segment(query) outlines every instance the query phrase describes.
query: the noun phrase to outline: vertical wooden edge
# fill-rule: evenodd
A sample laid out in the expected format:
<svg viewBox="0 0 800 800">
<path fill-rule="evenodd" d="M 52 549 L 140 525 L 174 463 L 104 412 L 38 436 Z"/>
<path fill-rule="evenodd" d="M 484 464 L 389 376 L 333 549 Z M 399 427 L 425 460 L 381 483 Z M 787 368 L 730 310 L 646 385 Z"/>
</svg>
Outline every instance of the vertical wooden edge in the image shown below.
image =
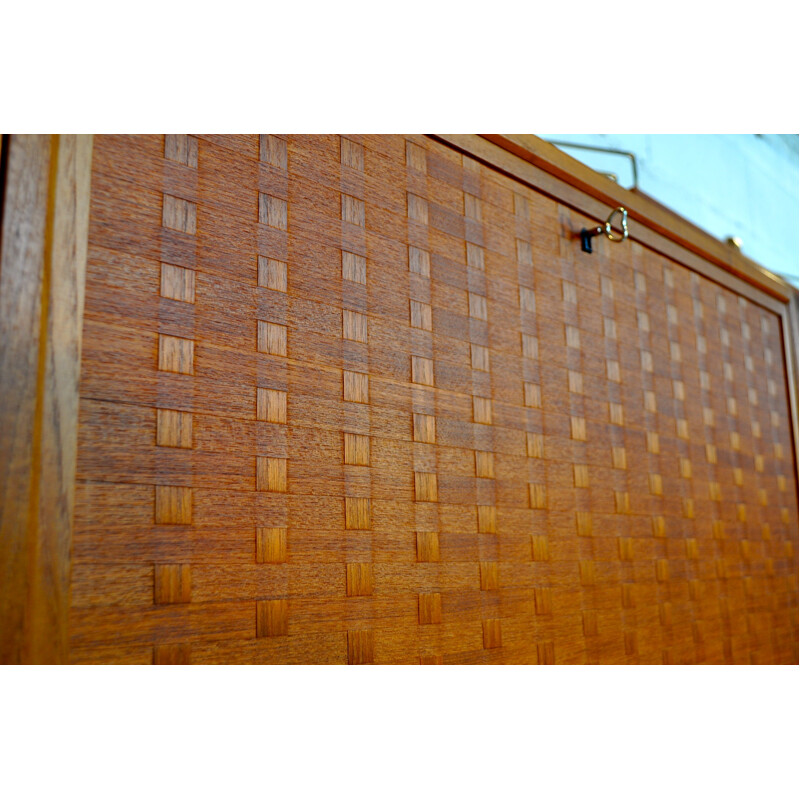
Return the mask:
<svg viewBox="0 0 800 800">
<path fill-rule="evenodd" d="M 2 229 L 0 233 L 0 454 L 0 489 L 2 496 L 0 503 L 0 663 L 18 663 L 22 662 L 26 627 L 26 600 L 28 592 L 28 533 L 31 508 L 32 447 L 37 389 L 38 347 L 41 314 L 44 235 L 46 219 L 50 140 L 44 136 L 15 136 L 5 138 L 5 179 L 2 188 Z"/>
<path fill-rule="evenodd" d="M 81 349 L 90 195 L 92 137 L 83 135 L 12 135 L 5 140 L 6 179 L 2 189 L 2 229 L 0 243 L 0 432 L 2 496 L 0 511 L 0 663 L 62 663 L 68 660 L 68 620 Z"/>
<path fill-rule="evenodd" d="M 799 314 L 798 291 L 794 290 L 781 315 L 781 324 L 783 336 L 785 372 L 789 404 L 790 418 L 792 429 L 792 439 L 794 447 L 795 485 L 797 489 L 800 478 L 800 440 L 798 436 L 798 327 L 800 323 Z"/>
</svg>

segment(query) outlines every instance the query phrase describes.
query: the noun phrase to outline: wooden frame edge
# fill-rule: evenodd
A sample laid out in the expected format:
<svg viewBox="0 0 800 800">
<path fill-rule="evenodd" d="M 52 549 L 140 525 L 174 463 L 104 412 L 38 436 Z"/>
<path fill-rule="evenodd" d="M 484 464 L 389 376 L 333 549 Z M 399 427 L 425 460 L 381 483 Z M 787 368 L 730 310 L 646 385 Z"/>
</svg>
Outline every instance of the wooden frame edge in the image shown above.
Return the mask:
<svg viewBox="0 0 800 800">
<path fill-rule="evenodd" d="M 0 445 L 3 455 L 0 468 L 0 663 L 62 663 L 68 660 L 71 550 L 77 445 L 78 405 L 90 194 L 92 137 L 77 135 L 13 135 L 6 138 L 6 173 L 2 193 L 2 228 L 0 232 Z"/>
<path fill-rule="evenodd" d="M 798 460 L 800 456 L 800 440 L 798 426 L 798 337 L 799 311 L 799 292 L 795 290 L 788 303 L 784 306 L 781 315 L 786 383 L 792 429 L 794 449 L 795 482 L 796 488 L 800 483 L 800 476 L 798 468 Z"/>
</svg>

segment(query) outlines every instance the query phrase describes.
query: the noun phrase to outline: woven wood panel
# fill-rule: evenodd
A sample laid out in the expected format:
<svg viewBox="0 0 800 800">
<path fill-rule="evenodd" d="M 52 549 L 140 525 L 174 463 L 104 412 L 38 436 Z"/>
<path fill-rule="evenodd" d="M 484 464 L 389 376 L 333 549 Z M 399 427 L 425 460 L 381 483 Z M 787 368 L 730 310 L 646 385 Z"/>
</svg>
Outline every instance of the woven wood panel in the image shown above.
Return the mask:
<svg viewBox="0 0 800 800">
<path fill-rule="evenodd" d="M 71 655 L 73 662 L 574 663 L 797 662 L 797 504 L 779 319 L 771 313 L 637 244 L 599 243 L 595 255 L 584 255 L 569 233 L 592 221 L 424 136 L 260 136 L 96 137 L 93 170 L 72 580 Z"/>
</svg>

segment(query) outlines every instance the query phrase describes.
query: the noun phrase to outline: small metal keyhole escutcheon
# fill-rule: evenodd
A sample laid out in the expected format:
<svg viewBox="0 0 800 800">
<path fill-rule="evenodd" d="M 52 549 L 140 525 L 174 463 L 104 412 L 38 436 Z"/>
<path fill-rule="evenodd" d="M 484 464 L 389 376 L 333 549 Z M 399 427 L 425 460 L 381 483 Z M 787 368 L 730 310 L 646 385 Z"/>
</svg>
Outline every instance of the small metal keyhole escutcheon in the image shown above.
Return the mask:
<svg viewBox="0 0 800 800">
<path fill-rule="evenodd" d="M 621 242 L 628 238 L 627 215 L 627 210 L 620 206 L 613 210 L 603 225 L 598 225 L 596 228 L 590 229 L 583 228 L 580 233 L 582 251 L 588 253 L 593 253 L 591 239 L 595 236 L 604 234 L 608 239 L 614 242 Z M 622 234 L 618 236 L 614 236 L 611 225 L 613 219 L 616 214 L 620 214 Z"/>
</svg>

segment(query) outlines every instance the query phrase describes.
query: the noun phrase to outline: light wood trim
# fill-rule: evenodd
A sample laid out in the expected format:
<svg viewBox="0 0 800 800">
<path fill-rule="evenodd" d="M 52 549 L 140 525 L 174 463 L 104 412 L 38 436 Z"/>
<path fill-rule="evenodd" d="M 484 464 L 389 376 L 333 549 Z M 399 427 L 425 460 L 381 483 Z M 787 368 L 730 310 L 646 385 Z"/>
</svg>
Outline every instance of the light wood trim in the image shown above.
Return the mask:
<svg viewBox="0 0 800 800">
<path fill-rule="evenodd" d="M 68 624 L 71 538 L 75 480 L 80 360 L 88 229 L 92 136 L 11 135 L 6 141 L 7 169 L 2 193 L 2 239 L 0 243 L 0 452 L 0 663 L 62 663 L 68 658 Z"/>
<path fill-rule="evenodd" d="M 798 457 L 800 453 L 800 442 L 798 426 L 798 295 L 796 291 L 789 303 L 785 306 L 781 315 L 781 323 L 783 335 L 785 369 L 794 447 L 795 480 L 797 486 L 798 476 Z"/>
<path fill-rule="evenodd" d="M 629 237 L 670 257 L 721 284 L 778 313 L 796 290 L 789 284 L 741 254 L 644 195 L 624 189 L 534 135 L 504 135 L 440 134 L 435 137 L 535 188 L 597 221 L 604 221 L 611 208 L 622 205 L 629 211 Z"/>
</svg>

